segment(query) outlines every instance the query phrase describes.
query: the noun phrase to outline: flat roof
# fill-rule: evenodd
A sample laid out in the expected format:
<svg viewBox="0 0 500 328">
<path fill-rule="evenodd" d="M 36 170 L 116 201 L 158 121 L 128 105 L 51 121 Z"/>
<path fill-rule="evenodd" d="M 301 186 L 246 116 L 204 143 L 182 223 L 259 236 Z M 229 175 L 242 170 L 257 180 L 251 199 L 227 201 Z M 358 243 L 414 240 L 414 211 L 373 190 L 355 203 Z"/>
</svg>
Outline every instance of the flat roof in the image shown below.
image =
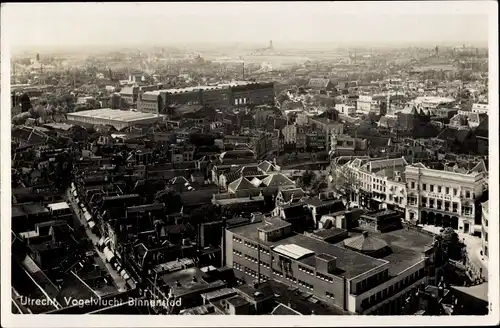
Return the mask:
<svg viewBox="0 0 500 328">
<path fill-rule="evenodd" d="M 389 274 L 395 276 L 404 270 L 414 265 L 423 260 L 423 253 L 432 245 L 433 237 L 427 233 L 404 229 L 403 229 L 382 233 L 370 231 L 371 236 L 385 241 L 391 249 L 392 253 L 382 258 L 384 260 L 389 261 Z M 350 232 L 351 237 L 359 235 L 363 232 L 360 231 Z M 343 247 L 343 241 L 335 244 L 340 247 Z"/>
<path fill-rule="evenodd" d="M 262 245 L 275 246 L 293 244 L 309 250 L 317 254 L 328 254 L 336 258 L 337 271 L 333 275 L 340 277 L 344 276 L 348 279 L 353 278 L 363 273 L 383 265 L 387 264 L 387 261 L 370 257 L 354 251 L 349 250 L 335 244 L 331 244 L 317 239 L 300 234 L 290 235 L 292 236 L 273 242 L 266 242 L 259 239 L 257 229 L 265 226 L 265 222 L 258 222 L 227 229 L 232 232 Z M 314 255 L 310 253 L 310 256 L 306 256 L 298 260 L 300 262 L 315 268 L 316 262 Z"/>
<path fill-rule="evenodd" d="M 278 217 L 274 217 L 272 218 L 267 218 L 263 220 L 266 225 L 261 228 L 257 228 L 261 231 L 268 232 L 278 229 L 291 226 L 292 225 L 288 222 Z"/>
<path fill-rule="evenodd" d="M 71 113 L 65 114 L 69 117 L 76 117 L 74 118 L 82 117 L 104 119 L 115 121 L 129 122 L 133 122 L 151 119 L 156 118 L 160 118 L 160 116 L 151 113 L 147 113 L 132 111 L 127 111 L 107 108 L 98 109 L 88 110 Z"/>
<path fill-rule="evenodd" d="M 47 205 L 48 208 L 53 211 L 68 209 L 69 209 L 69 205 L 65 202 L 58 202 L 60 203 L 55 203 Z"/>
</svg>

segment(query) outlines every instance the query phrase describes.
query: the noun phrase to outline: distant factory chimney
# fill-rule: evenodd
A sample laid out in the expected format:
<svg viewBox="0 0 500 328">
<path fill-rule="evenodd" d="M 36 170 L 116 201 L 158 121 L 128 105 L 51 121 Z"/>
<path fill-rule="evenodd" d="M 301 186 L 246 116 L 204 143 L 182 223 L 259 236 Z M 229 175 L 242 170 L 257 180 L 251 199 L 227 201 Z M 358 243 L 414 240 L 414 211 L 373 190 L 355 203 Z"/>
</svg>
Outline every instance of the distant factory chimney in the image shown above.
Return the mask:
<svg viewBox="0 0 500 328">
<path fill-rule="evenodd" d="M 273 49 L 273 43 L 271 39 L 269 42 L 269 49 Z"/>
<path fill-rule="evenodd" d="M 435 52 L 436 58 L 439 54 L 439 48 L 437 45 L 435 48 Z"/>
</svg>

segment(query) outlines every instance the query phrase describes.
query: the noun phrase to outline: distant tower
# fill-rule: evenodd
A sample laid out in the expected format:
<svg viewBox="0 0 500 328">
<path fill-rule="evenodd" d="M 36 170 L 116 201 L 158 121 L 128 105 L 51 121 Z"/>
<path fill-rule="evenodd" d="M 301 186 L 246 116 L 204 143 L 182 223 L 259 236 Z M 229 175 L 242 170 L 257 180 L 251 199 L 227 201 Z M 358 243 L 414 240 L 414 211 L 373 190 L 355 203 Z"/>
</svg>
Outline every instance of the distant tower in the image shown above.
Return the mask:
<svg viewBox="0 0 500 328">
<path fill-rule="evenodd" d="M 435 54 L 437 58 L 439 54 L 439 48 L 437 45 L 435 48 Z"/>
<path fill-rule="evenodd" d="M 271 39 L 269 42 L 269 49 L 272 50 L 273 48 L 273 43 Z"/>
</svg>

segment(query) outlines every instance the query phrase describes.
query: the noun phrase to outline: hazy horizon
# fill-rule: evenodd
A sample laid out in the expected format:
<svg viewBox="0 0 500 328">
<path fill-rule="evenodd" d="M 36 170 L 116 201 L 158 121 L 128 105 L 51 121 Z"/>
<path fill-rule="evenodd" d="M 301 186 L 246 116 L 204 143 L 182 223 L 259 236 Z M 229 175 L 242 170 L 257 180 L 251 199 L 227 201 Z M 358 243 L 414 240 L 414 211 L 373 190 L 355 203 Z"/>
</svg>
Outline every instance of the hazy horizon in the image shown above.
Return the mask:
<svg viewBox="0 0 500 328">
<path fill-rule="evenodd" d="M 215 3 L 77 3 L 23 4 L 19 3 L 3 5 L 2 18 L 5 22 L 12 52 L 27 51 L 42 51 L 46 49 L 68 50 L 80 47 L 90 48 L 145 47 L 159 47 L 204 44 L 252 44 L 266 46 L 271 39 L 276 47 L 287 47 L 292 44 L 342 46 L 374 46 L 387 44 L 404 46 L 419 45 L 460 45 L 464 43 L 476 46 L 488 46 L 488 7 L 475 2 L 473 8 L 470 3 L 462 2 L 435 2 L 405 3 L 391 2 L 343 3 L 321 2 Z"/>
</svg>

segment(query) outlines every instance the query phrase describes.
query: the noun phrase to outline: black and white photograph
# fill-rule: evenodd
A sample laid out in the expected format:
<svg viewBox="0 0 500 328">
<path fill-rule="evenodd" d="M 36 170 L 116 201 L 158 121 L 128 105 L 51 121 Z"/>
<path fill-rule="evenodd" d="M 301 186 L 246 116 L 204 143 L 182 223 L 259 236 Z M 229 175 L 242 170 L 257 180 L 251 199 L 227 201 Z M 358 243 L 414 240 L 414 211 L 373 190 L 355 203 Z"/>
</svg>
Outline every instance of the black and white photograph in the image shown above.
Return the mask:
<svg viewBox="0 0 500 328">
<path fill-rule="evenodd" d="M 480 325 L 499 323 L 498 98 L 498 3 L 489 1 L 353 2 L 282 2 L 68 3 L 5 3 L 1 11 L 1 60 L 2 68 L 1 139 L 2 327 L 158 326 L 286 326 L 413 325 L 417 324 Z"/>
</svg>

